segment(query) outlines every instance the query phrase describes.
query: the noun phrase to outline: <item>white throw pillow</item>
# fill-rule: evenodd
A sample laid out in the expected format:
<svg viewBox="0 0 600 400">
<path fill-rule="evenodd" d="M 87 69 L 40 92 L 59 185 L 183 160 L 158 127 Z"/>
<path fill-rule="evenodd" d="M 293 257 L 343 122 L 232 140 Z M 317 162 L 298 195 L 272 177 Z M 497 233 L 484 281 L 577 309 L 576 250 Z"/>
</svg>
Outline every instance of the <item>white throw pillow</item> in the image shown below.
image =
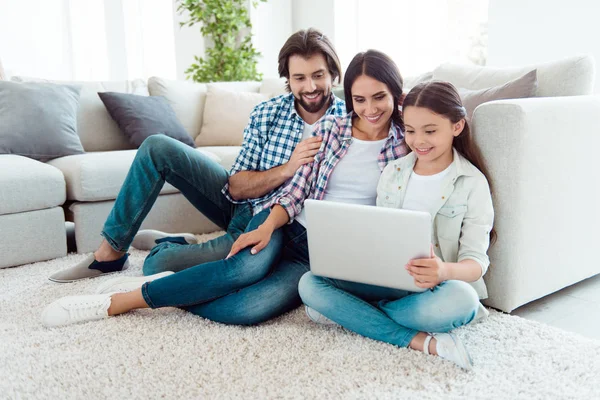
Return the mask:
<svg viewBox="0 0 600 400">
<path fill-rule="evenodd" d="M 196 83 L 184 81 L 169 80 L 157 77 L 151 77 L 148 81 L 148 89 L 151 96 L 162 96 L 166 99 L 173 109 L 177 117 L 190 136 L 194 139 L 199 135 L 202 125 L 202 121 L 206 99 L 207 85 L 203 83 Z"/>
<path fill-rule="evenodd" d="M 259 91 L 263 94 L 273 97 L 288 93 L 286 89 L 286 79 L 282 78 L 268 78 L 263 80 Z"/>
<path fill-rule="evenodd" d="M 557 61 L 522 67 L 485 67 L 472 65 L 454 64 L 447 63 L 439 66 L 433 71 L 433 79 L 448 81 L 458 87 L 474 90 L 503 85 L 526 74 L 533 69 L 537 70 L 538 86 L 536 96 L 541 97 L 584 95 L 592 94 L 594 79 L 594 64 L 592 56 L 577 56 Z"/>
<path fill-rule="evenodd" d="M 243 132 L 248 123 L 250 115 L 255 106 L 264 101 L 268 100 L 270 96 L 266 94 L 247 92 L 237 92 L 224 90 L 212 84 L 208 84 L 208 89 L 204 111 L 202 128 L 200 135 L 195 139 L 196 146 L 238 146 L 242 144 L 243 138 Z"/>
</svg>

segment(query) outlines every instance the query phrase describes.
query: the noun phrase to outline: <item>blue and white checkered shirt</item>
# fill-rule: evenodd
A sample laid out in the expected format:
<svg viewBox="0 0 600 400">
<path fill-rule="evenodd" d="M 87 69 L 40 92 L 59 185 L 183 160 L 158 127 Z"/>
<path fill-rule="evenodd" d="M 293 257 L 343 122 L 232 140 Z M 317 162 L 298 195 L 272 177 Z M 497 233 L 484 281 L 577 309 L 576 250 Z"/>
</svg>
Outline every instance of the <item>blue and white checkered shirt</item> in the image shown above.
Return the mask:
<svg viewBox="0 0 600 400">
<path fill-rule="evenodd" d="M 251 113 L 248 124 L 244 131 L 242 148 L 231 169 L 230 175 L 246 170 L 253 171 L 265 171 L 284 164 L 288 162 L 295 148 L 301 140 L 305 123 L 295 109 L 295 100 L 293 94 L 289 93 L 274 98 L 257 105 Z M 255 213 L 263 208 L 261 204 L 278 195 L 285 184 L 259 198 L 237 201 L 232 198 L 229 192 L 228 182 L 221 192 L 232 202 L 238 204 L 250 202 Z M 346 112 L 344 101 L 332 95 L 332 102 L 324 115 L 344 116 Z"/>
</svg>

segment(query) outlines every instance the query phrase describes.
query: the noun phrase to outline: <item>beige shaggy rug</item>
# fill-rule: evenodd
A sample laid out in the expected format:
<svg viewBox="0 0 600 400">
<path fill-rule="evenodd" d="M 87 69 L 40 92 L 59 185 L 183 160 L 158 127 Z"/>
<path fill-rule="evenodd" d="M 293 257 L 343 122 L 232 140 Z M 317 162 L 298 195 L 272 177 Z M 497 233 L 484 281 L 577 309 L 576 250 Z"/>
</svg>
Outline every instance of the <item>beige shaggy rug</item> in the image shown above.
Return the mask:
<svg viewBox="0 0 600 400">
<path fill-rule="evenodd" d="M 0 399 L 243 399 L 302 398 L 386 399 L 407 398 L 429 399 L 448 398 L 548 399 L 595 398 L 600 397 L 600 342 L 534 322 L 494 311 L 486 321 L 455 331 L 468 347 L 475 363 L 475 371 L 468 373 L 439 358 L 367 339 L 340 328 L 319 326 L 309 321 L 301 308 L 258 327 L 240 327 L 217 324 L 177 309 L 142 310 L 115 318 L 60 328 L 48 329 L 40 325 L 39 315 L 46 304 L 64 295 L 91 293 L 105 277 L 69 284 L 54 284 L 46 278 L 52 273 L 81 260 L 85 255 L 71 255 L 60 259 L 0 270 Z M 140 275 L 145 252 L 133 250 L 128 275 Z"/>
</svg>

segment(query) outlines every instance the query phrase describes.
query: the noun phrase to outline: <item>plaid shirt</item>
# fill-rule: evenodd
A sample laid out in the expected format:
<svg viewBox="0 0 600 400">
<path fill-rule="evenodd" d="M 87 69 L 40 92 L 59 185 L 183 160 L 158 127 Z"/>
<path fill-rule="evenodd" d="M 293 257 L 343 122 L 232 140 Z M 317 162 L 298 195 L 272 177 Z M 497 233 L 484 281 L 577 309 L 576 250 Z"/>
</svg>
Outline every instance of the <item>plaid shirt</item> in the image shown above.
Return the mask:
<svg viewBox="0 0 600 400">
<path fill-rule="evenodd" d="M 242 148 L 230 172 L 230 176 L 241 171 L 265 171 L 287 163 L 296 147 L 301 140 L 305 122 L 298 114 L 295 108 L 295 100 L 293 94 L 289 93 L 274 98 L 257 105 L 251 113 L 249 123 L 244 131 Z M 285 184 L 259 198 L 237 201 L 232 198 L 229 192 L 228 182 L 221 191 L 230 201 L 237 204 L 250 202 L 255 213 L 265 208 L 264 203 L 280 193 Z M 344 101 L 332 95 L 332 101 L 324 116 L 342 116 L 346 113 Z"/>
<path fill-rule="evenodd" d="M 337 164 L 346 153 L 352 141 L 352 113 L 342 117 L 328 116 L 322 119 L 314 133 L 323 138 L 321 149 L 317 154 L 313 163 L 303 165 L 288 184 L 282 189 L 282 193 L 263 207 L 266 208 L 276 204 L 283 206 L 289 216 L 291 223 L 301 211 L 305 199 L 323 200 L 329 177 Z M 395 160 L 407 154 L 408 150 L 403 139 L 404 135 L 400 127 L 392 123 L 388 137 L 378 156 L 378 162 L 381 172 L 389 162 Z"/>
</svg>

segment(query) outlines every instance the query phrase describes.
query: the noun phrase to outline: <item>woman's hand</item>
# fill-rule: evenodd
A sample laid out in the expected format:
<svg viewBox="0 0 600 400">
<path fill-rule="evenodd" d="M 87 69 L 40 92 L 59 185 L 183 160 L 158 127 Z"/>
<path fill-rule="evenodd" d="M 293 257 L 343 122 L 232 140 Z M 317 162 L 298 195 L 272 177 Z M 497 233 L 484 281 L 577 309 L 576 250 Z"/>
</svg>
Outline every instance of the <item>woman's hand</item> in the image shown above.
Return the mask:
<svg viewBox="0 0 600 400">
<path fill-rule="evenodd" d="M 435 255 L 432 246 L 430 254 L 431 258 L 416 259 L 410 260 L 408 264 L 405 267 L 408 271 L 410 275 L 414 278 L 416 287 L 427 289 L 431 289 L 447 279 L 447 266 L 440 258 Z"/>
<path fill-rule="evenodd" d="M 257 229 L 243 234 L 239 236 L 237 240 L 233 244 L 229 254 L 227 255 L 226 259 L 231 257 L 239 252 L 245 248 L 251 246 L 255 245 L 251 250 L 251 254 L 256 254 L 268 245 L 273 232 L 272 230 L 264 226 L 265 225 L 260 225 Z"/>
</svg>

